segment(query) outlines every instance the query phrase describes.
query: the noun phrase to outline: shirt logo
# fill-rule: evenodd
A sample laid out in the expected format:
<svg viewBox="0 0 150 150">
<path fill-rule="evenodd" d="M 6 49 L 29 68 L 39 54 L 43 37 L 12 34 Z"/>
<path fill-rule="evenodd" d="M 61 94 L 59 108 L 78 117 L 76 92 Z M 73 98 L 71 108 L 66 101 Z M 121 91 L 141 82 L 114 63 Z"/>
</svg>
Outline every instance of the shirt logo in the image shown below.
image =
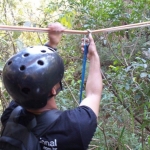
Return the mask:
<svg viewBox="0 0 150 150">
<path fill-rule="evenodd" d="M 49 141 L 45 140 L 41 138 L 40 137 L 39 143 L 43 145 L 43 150 L 57 150 L 57 139 L 56 139 Z"/>
</svg>

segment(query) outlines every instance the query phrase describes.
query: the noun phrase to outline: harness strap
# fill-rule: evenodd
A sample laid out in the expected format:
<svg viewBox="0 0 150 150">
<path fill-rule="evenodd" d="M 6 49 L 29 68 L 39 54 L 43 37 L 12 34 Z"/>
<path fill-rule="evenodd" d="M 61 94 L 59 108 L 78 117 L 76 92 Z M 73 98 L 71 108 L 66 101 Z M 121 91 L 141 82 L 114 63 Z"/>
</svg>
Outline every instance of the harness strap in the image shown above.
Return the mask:
<svg viewBox="0 0 150 150">
<path fill-rule="evenodd" d="M 27 131 L 29 131 L 33 132 L 36 137 L 38 138 L 43 135 L 44 135 L 47 130 L 52 127 L 52 126 L 60 115 L 62 114 L 62 111 L 55 109 L 52 110 L 43 112 L 43 113 L 39 115 L 35 115 L 31 113 L 32 114 L 28 114 L 28 117 L 32 116 L 31 117 L 31 118 L 26 125 L 22 124 L 24 126 L 29 130 Z M 17 106 L 12 112 L 8 120 L 8 122 L 13 122 L 17 124 L 18 122 L 18 120 L 20 116 L 21 112 L 24 109 L 20 106 Z M 5 131 L 5 129 L 4 127 L 2 134 L 3 136 L 3 132 Z M 7 122 L 6 125 L 7 127 Z"/>
<path fill-rule="evenodd" d="M 36 116 L 37 125 L 32 131 L 35 135 L 37 138 L 38 138 L 45 134 L 54 124 L 57 119 L 62 113 L 62 111 L 55 109 L 52 110 L 43 112 L 43 113 L 38 116 Z"/>
</svg>

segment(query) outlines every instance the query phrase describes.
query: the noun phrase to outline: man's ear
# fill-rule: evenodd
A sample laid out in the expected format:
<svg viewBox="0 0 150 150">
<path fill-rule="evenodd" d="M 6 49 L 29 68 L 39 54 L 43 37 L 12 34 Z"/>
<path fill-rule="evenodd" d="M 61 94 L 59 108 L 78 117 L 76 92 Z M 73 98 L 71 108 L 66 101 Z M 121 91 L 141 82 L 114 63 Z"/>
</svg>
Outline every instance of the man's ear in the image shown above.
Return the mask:
<svg viewBox="0 0 150 150">
<path fill-rule="evenodd" d="M 52 95 L 56 95 L 56 90 L 54 86 L 51 90 Z"/>
</svg>

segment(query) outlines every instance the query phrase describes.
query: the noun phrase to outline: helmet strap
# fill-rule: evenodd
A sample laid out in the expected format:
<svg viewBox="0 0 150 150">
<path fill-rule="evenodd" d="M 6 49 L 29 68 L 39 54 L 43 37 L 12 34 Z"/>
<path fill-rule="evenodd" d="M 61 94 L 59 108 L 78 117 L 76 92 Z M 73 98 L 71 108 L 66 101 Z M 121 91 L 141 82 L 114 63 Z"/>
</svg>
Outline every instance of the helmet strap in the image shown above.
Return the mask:
<svg viewBox="0 0 150 150">
<path fill-rule="evenodd" d="M 61 90 L 63 90 L 63 86 L 61 80 L 60 83 L 59 81 Z"/>
</svg>

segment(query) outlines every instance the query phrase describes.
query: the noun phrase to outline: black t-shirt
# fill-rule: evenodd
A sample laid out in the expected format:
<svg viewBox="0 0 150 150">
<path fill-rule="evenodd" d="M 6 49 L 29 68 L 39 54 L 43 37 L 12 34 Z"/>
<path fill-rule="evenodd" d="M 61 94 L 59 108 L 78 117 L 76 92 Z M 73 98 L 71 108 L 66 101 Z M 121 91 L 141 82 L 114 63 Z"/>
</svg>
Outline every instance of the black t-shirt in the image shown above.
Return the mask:
<svg viewBox="0 0 150 150">
<path fill-rule="evenodd" d="M 93 136 L 97 125 L 97 121 L 96 116 L 92 110 L 89 107 L 85 106 L 81 106 L 74 109 L 64 111 L 55 122 L 51 128 L 39 139 L 40 145 L 41 143 L 42 150 L 86 150 Z M 11 112 L 12 108 L 16 107 L 15 103 L 11 103 L 9 107 L 4 112 L 1 118 L 2 123 L 4 126 Z M 37 129 L 41 127 L 39 125 Z"/>
</svg>

